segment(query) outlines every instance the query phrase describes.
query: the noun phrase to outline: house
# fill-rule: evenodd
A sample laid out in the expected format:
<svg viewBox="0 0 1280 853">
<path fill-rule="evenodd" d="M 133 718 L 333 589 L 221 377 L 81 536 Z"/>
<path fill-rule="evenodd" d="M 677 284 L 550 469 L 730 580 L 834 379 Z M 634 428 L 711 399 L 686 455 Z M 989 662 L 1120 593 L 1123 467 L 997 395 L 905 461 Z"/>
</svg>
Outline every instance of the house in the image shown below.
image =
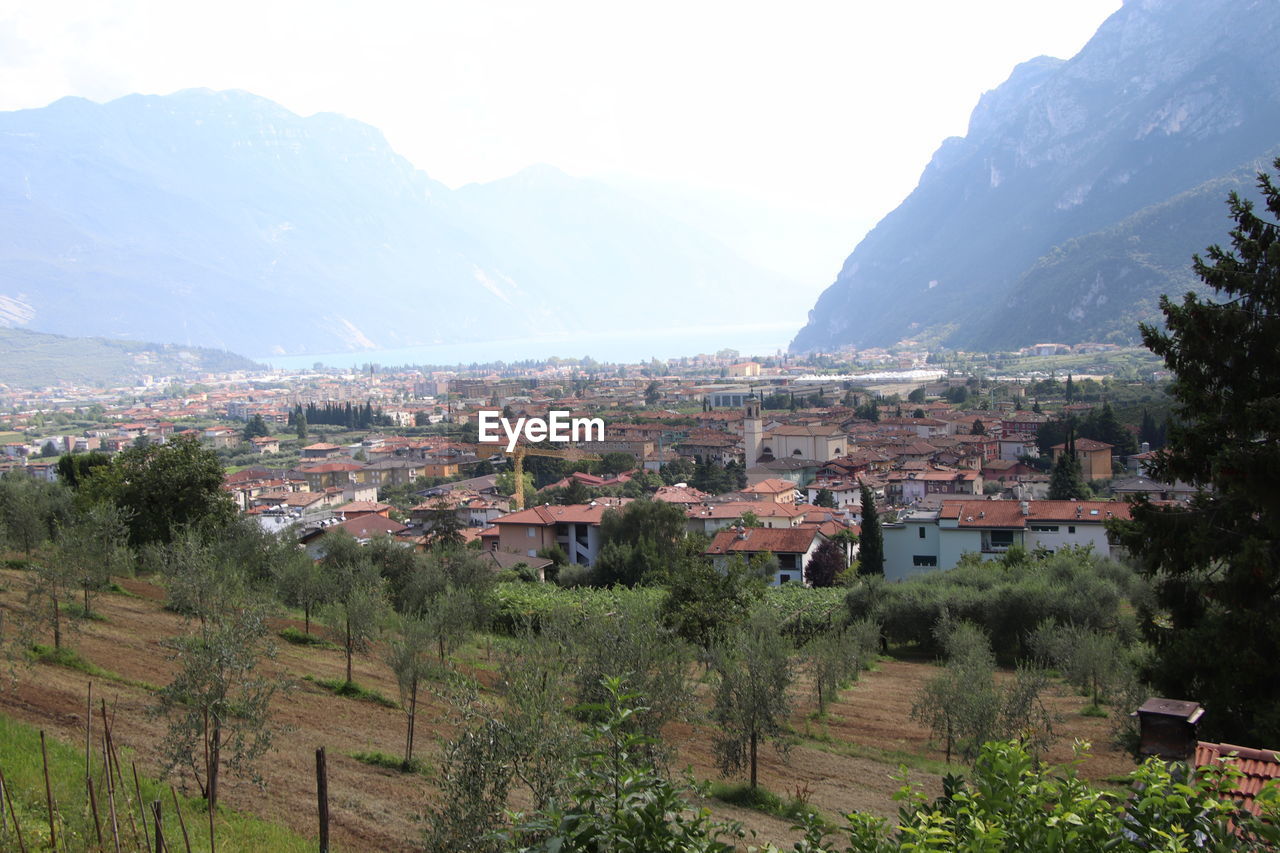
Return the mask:
<svg viewBox="0 0 1280 853">
<path fill-rule="evenodd" d="M 384 535 L 394 537 L 407 531 L 407 526 L 377 514 L 368 514 L 355 518 L 336 521 L 310 528 L 303 532 L 299 540 L 304 546 L 309 555 L 316 559 L 322 559 L 325 553 L 323 537 L 339 529 L 347 532 L 361 544 L 366 544 L 376 536 Z"/>
<path fill-rule="evenodd" d="M 652 500 L 683 505 L 687 508 L 699 505 L 710 500 L 712 496 L 707 493 L 683 483 L 659 487 L 652 497 Z"/>
<path fill-rule="evenodd" d="M 267 436 L 251 438 L 250 442 L 254 449 L 261 454 L 274 454 L 280 452 L 280 446 L 278 438 Z"/>
<path fill-rule="evenodd" d="M 1085 438 L 1081 438 L 1074 441 L 1075 454 L 1080 463 L 1083 475 L 1086 480 L 1110 479 L 1112 475 L 1112 455 L 1113 445 Z M 1057 444 L 1052 449 L 1054 463 L 1066 449 L 1066 444 Z"/>
<path fill-rule="evenodd" d="M 795 504 L 798 498 L 798 494 L 795 483 L 780 479 L 767 479 L 751 485 L 742 490 L 747 494 L 755 496 L 762 500 L 767 500 L 780 504 Z"/>
<path fill-rule="evenodd" d="M 309 489 L 314 492 L 319 492 L 331 487 L 342 488 L 355 481 L 355 475 L 362 470 L 362 466 L 352 462 L 334 462 L 330 461 L 301 466 L 296 471 L 306 479 Z"/>
<path fill-rule="evenodd" d="M 1129 519 L 1129 505 L 1121 502 L 1087 501 L 1026 501 L 944 500 L 939 510 L 915 509 L 902 514 L 896 522 L 883 525 L 886 580 L 900 580 L 929 570 L 954 568 L 964 553 L 976 553 L 983 559 L 996 559 L 1016 545 L 1031 550 L 1055 551 L 1068 546 L 1089 546 L 1099 555 L 1110 556 L 1113 548 L 1104 525 L 1108 519 Z"/>
<path fill-rule="evenodd" d="M 318 442 L 305 447 L 301 451 L 301 458 L 304 460 L 323 460 L 335 458 L 343 454 L 344 450 L 342 446 L 328 443 Z"/>
<path fill-rule="evenodd" d="M 770 528 L 788 528 L 801 524 L 806 511 L 794 504 L 781 504 L 766 500 L 754 501 L 728 501 L 690 508 L 686 512 L 689 532 L 711 535 L 735 524 L 748 513 L 755 516 L 758 526 Z"/>
<path fill-rule="evenodd" d="M 804 569 L 825 538 L 815 527 L 779 528 L 751 527 L 739 526 L 722 530 L 716 535 L 706 552 L 717 569 L 724 570 L 730 558 L 736 555 L 749 559 L 759 554 L 771 554 L 778 559 L 778 568 L 772 581 L 773 586 L 788 583 L 804 583 Z"/>
<path fill-rule="evenodd" d="M 625 498 L 605 498 L 585 504 L 557 506 L 548 505 L 532 507 L 494 519 L 497 536 L 481 534 L 489 548 L 534 557 L 539 550 L 559 546 L 565 551 L 571 564 L 593 566 L 601 548 L 600 521 L 605 511 L 620 508 L 631 501 Z"/>
</svg>

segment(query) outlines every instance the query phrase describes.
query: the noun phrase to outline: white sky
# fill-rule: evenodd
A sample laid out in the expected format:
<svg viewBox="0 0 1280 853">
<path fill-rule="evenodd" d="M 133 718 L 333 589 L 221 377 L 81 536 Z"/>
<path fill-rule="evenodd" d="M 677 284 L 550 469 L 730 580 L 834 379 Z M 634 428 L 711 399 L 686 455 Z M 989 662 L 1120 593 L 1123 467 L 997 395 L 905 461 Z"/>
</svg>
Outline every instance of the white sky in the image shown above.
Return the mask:
<svg viewBox="0 0 1280 853">
<path fill-rule="evenodd" d="M 70 93 L 101 101 L 132 92 L 167 93 L 187 87 L 241 88 L 271 99 L 300 114 L 335 111 L 379 127 L 398 151 L 434 178 L 451 186 L 501 177 L 532 163 L 548 163 L 579 176 L 623 175 L 741 195 L 802 216 L 825 216 L 865 226 L 889 211 L 911 188 L 942 138 L 962 134 L 979 95 L 1003 81 L 1016 63 L 1044 53 L 1068 58 L 1082 46 L 1121 0 L 845 0 L 841 2 L 665 2 L 459 0 L 398 3 L 278 0 L 191 2 L 187 0 L 0 0 L 0 110 L 39 107 Z"/>
</svg>

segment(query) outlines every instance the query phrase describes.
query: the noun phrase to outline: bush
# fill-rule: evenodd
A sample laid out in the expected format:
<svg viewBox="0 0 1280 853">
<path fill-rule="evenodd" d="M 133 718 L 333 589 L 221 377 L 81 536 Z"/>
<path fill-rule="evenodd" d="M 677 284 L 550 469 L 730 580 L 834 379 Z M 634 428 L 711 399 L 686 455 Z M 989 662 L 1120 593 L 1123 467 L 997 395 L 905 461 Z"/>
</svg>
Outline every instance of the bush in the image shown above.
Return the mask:
<svg viewBox="0 0 1280 853">
<path fill-rule="evenodd" d="M 278 635 L 283 639 L 292 644 L 331 650 L 336 650 L 341 647 L 318 636 L 306 633 L 291 626 L 280 631 Z"/>
<path fill-rule="evenodd" d="M 1136 638 L 1136 623 L 1129 602 L 1146 599 L 1146 586 L 1130 569 L 1078 547 L 1049 555 L 1020 555 L 1005 561 L 980 561 L 976 557 L 964 558 L 955 569 L 924 574 L 894 585 L 865 579 L 848 592 L 845 603 L 852 618 L 870 618 L 880 623 L 889 641 L 917 646 L 935 655 L 944 651 L 933 631 L 941 618 L 971 622 L 986 631 L 1000 663 L 1009 665 L 1032 654 L 1027 639 L 1043 621 L 1107 632 L 1124 644 Z"/>
<path fill-rule="evenodd" d="M 356 683 L 337 678 L 327 679 L 306 675 L 303 679 L 340 696 L 375 703 L 391 709 L 401 709 L 399 703 L 388 698 L 376 690 L 363 687 Z"/>
</svg>

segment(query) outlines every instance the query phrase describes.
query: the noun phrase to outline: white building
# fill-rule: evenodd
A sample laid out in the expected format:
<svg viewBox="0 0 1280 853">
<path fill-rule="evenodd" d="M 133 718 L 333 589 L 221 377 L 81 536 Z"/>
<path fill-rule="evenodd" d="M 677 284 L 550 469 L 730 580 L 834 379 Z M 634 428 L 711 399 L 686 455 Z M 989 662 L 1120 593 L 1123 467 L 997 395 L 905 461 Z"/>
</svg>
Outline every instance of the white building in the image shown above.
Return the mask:
<svg viewBox="0 0 1280 853">
<path fill-rule="evenodd" d="M 889 580 L 903 580 L 913 575 L 933 570 L 954 568 L 965 553 L 976 553 L 984 560 L 1002 557 L 1011 547 L 1020 546 L 1029 551 L 1040 549 L 1052 552 L 1068 546 L 1092 546 L 1095 553 L 1109 557 L 1113 551 L 1104 525 L 1109 518 L 1129 519 L 1128 503 L 1095 501 L 1006 501 L 956 500 L 944 501 L 940 509 L 911 511 L 895 523 L 884 525 L 885 577 Z"/>
</svg>

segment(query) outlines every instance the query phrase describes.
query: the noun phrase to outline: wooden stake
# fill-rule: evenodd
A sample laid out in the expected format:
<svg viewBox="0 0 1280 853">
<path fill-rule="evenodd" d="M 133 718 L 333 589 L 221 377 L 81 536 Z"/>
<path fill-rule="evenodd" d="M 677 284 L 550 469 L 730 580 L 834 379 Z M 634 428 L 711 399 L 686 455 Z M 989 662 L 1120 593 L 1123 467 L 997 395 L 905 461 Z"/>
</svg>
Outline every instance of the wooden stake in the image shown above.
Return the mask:
<svg viewBox="0 0 1280 853">
<path fill-rule="evenodd" d="M 2 770 L 0 770 L 0 789 L 3 793 L 3 797 L 8 807 L 8 812 L 12 817 L 19 847 L 20 853 L 26 853 L 26 849 L 16 811 L 14 809 L 9 788 L 5 781 Z"/>
<path fill-rule="evenodd" d="M 316 763 L 317 797 L 319 820 L 319 853 L 329 853 L 329 817 L 326 756 L 324 746 L 316 749 Z"/>
<path fill-rule="evenodd" d="M 101 824 L 99 816 L 93 783 L 91 778 L 87 778 L 86 780 L 92 814 L 97 840 L 98 849 L 103 849 L 103 837 Z"/>
<path fill-rule="evenodd" d="M 85 755 L 85 775 L 88 787 L 91 789 L 92 785 L 91 780 L 92 776 L 91 763 L 91 743 L 92 711 L 92 690 L 93 684 L 91 680 L 88 684 L 88 693 L 86 718 Z"/>
<path fill-rule="evenodd" d="M 120 853 L 119 829 L 114 796 L 114 780 L 111 774 L 111 766 L 108 749 L 107 733 L 104 731 L 102 742 L 106 789 L 108 793 L 109 811 L 114 849 L 114 853 Z"/>
<path fill-rule="evenodd" d="M 49 776 L 45 740 L 45 732 L 41 730 L 40 735 L 42 758 L 46 791 L 46 799 L 48 811 L 48 820 L 50 832 L 50 846 L 53 850 L 57 850 L 57 841 L 53 800 Z"/>
<path fill-rule="evenodd" d="M 182 832 L 186 853 L 191 853 L 191 846 L 189 837 L 181 807 L 176 793 L 176 789 L 171 785 L 171 793 L 173 798 L 175 811 Z"/>
<path fill-rule="evenodd" d="M 161 800 L 152 801 L 151 808 L 153 817 L 153 821 L 155 840 L 154 848 L 157 853 L 163 853 L 165 846 L 162 825 Z"/>
<path fill-rule="evenodd" d="M 140 785 L 136 768 L 136 762 L 131 762 L 131 766 L 138 806 L 143 838 L 147 845 L 147 849 L 153 853 L 159 853 L 159 851 L 154 851 L 151 845 L 148 833 L 148 827 L 145 815 L 145 806 L 141 797 Z"/>
</svg>

